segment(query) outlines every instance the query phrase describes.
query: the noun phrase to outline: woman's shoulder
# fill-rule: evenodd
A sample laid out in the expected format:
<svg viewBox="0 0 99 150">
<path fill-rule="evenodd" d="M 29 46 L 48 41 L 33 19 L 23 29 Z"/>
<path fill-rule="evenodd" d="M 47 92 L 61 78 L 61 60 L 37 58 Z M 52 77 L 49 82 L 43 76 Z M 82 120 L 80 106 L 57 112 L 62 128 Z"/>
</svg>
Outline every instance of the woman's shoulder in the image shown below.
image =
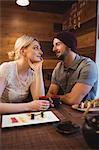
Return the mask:
<svg viewBox="0 0 99 150">
<path fill-rule="evenodd" d="M 15 64 L 15 62 L 13 61 L 9 61 L 11 62 L 5 62 L 0 65 L 0 70 L 2 71 L 6 71 L 10 70 L 10 67 L 12 69 Z"/>
<path fill-rule="evenodd" d="M 14 62 L 16 61 L 8 61 L 10 62 L 5 62 L 1 63 L 0 67 L 5 67 L 9 66 L 16 63 Z"/>
<path fill-rule="evenodd" d="M 8 68 L 8 63 L 10 62 L 4 62 L 0 65 L 0 69 L 4 69 L 4 70 Z"/>
</svg>

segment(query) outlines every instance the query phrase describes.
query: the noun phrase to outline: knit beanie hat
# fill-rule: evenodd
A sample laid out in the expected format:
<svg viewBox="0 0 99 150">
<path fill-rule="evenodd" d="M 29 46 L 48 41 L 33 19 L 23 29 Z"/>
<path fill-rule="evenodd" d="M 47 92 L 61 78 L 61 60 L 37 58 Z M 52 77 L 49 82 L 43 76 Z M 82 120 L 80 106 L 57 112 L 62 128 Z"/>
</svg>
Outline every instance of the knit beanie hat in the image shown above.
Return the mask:
<svg viewBox="0 0 99 150">
<path fill-rule="evenodd" d="M 72 32 L 66 31 L 62 31 L 58 33 L 54 38 L 56 38 L 63 42 L 67 47 L 71 48 L 72 51 L 75 51 L 77 48 L 77 40 L 75 34 Z"/>
</svg>

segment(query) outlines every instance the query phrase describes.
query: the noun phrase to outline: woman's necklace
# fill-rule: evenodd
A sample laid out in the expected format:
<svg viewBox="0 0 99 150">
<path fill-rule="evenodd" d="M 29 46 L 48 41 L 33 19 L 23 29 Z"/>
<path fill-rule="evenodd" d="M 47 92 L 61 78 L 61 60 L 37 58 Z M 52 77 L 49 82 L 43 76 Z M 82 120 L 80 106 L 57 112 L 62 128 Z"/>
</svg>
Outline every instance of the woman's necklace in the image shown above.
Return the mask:
<svg viewBox="0 0 99 150">
<path fill-rule="evenodd" d="M 26 82 L 28 77 L 28 71 L 24 74 L 19 74 L 19 76 L 20 80 L 21 80 Z"/>
</svg>

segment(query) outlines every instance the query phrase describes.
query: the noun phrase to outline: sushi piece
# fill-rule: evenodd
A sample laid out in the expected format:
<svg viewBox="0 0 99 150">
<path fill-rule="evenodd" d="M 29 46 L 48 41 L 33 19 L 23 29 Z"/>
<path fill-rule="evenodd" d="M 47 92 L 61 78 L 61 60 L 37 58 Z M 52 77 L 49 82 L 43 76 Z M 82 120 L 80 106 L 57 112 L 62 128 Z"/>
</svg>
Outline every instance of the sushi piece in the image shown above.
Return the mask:
<svg viewBox="0 0 99 150">
<path fill-rule="evenodd" d="M 84 102 L 81 102 L 78 107 L 82 109 L 84 108 Z"/>
<path fill-rule="evenodd" d="M 90 107 L 91 103 L 90 101 L 86 100 L 84 103 L 84 108 L 86 108 Z"/>
</svg>

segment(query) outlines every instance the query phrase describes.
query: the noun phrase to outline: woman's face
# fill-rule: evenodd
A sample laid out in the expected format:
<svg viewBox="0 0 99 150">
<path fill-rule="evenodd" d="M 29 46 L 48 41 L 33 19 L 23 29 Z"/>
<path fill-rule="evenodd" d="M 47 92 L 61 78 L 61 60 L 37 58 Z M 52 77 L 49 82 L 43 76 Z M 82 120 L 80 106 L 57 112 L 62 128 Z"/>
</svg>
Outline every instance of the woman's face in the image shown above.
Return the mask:
<svg viewBox="0 0 99 150">
<path fill-rule="evenodd" d="M 33 63 L 31 64 L 42 61 L 43 58 L 42 57 L 43 52 L 42 51 L 39 43 L 37 42 L 39 41 L 34 40 L 36 41 L 33 41 L 31 45 L 26 48 L 26 56 L 29 62 Z"/>
</svg>

